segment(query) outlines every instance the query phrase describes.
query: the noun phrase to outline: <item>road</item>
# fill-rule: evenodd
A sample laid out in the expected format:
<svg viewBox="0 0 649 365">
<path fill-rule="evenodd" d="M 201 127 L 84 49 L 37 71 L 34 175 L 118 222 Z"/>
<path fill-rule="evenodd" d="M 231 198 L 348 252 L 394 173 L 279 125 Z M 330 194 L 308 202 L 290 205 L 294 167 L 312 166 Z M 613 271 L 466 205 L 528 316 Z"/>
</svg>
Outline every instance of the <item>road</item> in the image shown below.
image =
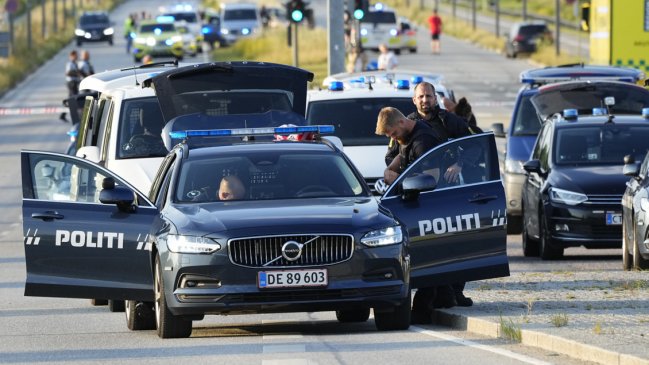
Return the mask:
<svg viewBox="0 0 649 365">
<path fill-rule="evenodd" d="M 332 312 L 273 315 L 213 316 L 194 324 L 195 331 L 190 339 L 160 340 L 153 331 L 131 332 L 125 327 L 124 313 L 111 313 L 104 307 L 92 307 L 87 300 L 24 297 L 25 266 L 23 244 L 19 150 L 26 149 L 63 151 L 67 143 L 66 132 L 68 125 L 59 121 L 56 114 L 2 116 L 0 139 L 0 185 L 4 194 L 0 204 L 3 213 L 0 222 L 0 263 L 2 270 L 0 281 L 0 363 L 174 363 L 178 362 L 245 364 L 385 364 L 422 363 L 451 364 L 584 364 L 567 357 L 503 341 L 433 326 L 413 326 L 409 331 L 377 332 L 372 319 L 362 324 L 338 324 Z M 518 72 L 531 66 L 521 60 L 507 60 L 503 57 L 450 38 L 442 38 L 443 50 L 440 56 L 429 55 L 423 34 L 419 54 L 400 56 L 401 67 L 444 74 L 447 84 L 455 89 L 457 96 L 466 96 L 474 105 L 480 126 L 487 128 L 492 121 L 507 121 L 518 85 Z M 47 105 L 59 105 L 65 94 L 63 71 L 70 45 L 15 89 L 0 99 L 0 107 L 26 108 Z M 553 264 L 521 258 L 519 236 L 509 236 L 512 272 L 553 272 L 557 270 L 575 270 L 618 271 L 620 264 L 619 250 L 594 252 L 576 249 L 566 250 L 567 259 Z M 103 44 L 84 45 L 91 53 L 96 70 L 128 66 L 132 63 L 119 33 L 114 48 Z M 112 18 L 118 23 L 130 12 L 144 8 L 151 9 L 158 3 L 151 1 L 130 1 L 116 10 Z"/>
</svg>

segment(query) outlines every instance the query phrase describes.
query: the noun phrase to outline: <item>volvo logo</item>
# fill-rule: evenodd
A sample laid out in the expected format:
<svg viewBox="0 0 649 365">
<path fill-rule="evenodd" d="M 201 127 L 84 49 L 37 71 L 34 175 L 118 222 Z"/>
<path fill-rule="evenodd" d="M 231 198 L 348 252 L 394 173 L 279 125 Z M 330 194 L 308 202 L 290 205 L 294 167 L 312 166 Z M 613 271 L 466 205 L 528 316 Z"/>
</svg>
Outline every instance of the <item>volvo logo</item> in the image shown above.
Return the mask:
<svg viewBox="0 0 649 365">
<path fill-rule="evenodd" d="M 282 247 L 282 256 L 287 260 L 292 262 L 297 260 L 301 257 L 302 253 L 302 249 L 304 245 L 295 241 L 286 241 Z"/>
</svg>

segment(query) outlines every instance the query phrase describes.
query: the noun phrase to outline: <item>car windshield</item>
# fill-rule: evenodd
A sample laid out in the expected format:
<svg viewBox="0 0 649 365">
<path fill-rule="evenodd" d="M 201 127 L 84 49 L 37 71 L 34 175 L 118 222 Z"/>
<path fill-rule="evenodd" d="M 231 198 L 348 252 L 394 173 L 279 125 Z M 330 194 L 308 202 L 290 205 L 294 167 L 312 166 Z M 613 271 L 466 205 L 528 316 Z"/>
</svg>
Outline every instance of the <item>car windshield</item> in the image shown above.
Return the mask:
<svg viewBox="0 0 649 365">
<path fill-rule="evenodd" d="M 375 12 L 370 12 L 366 13 L 361 22 L 365 23 L 386 24 L 395 24 L 397 23 L 395 14 L 392 12 L 387 12 L 377 11 Z"/>
<path fill-rule="evenodd" d="M 541 128 L 541 122 L 533 105 L 530 100 L 531 95 L 522 95 L 518 108 L 516 110 L 516 116 L 514 120 L 512 135 L 517 136 L 537 136 Z"/>
<path fill-rule="evenodd" d="M 257 19 L 256 11 L 253 9 L 233 9 L 224 11 L 223 20 L 226 21 L 253 20 Z"/>
<path fill-rule="evenodd" d="M 197 17 L 195 13 L 189 12 L 182 12 L 178 13 L 167 13 L 163 15 L 168 16 L 173 16 L 175 21 L 185 21 L 189 23 L 196 23 L 197 21 Z"/>
<path fill-rule="evenodd" d="M 411 98 L 395 98 L 386 97 L 382 98 L 366 98 L 316 101 L 309 103 L 307 113 L 307 120 L 310 125 L 325 124 L 335 124 L 336 136 L 341 138 L 344 146 L 387 145 L 388 141 L 386 137 L 375 135 L 377 116 L 382 108 L 389 105 L 396 108 L 406 115 L 416 111 L 416 108 Z"/>
<path fill-rule="evenodd" d="M 168 152 L 164 145 L 161 134 L 164 126 L 164 122 L 158 102 L 155 97 L 148 97 L 126 100 L 122 105 L 120 115 L 118 137 L 116 147 L 117 151 L 116 154 L 118 159 L 135 158 L 160 157 L 165 156 Z"/>
<path fill-rule="evenodd" d="M 159 23 L 157 24 L 145 24 L 141 26 L 140 31 L 142 33 L 147 33 L 170 32 L 175 30 L 175 28 L 173 24 L 169 23 Z"/>
<path fill-rule="evenodd" d="M 83 25 L 103 24 L 107 24 L 109 22 L 109 18 L 105 15 L 99 14 L 95 15 L 85 15 L 80 18 L 80 24 Z"/>
<path fill-rule="evenodd" d="M 346 160 L 330 151 L 297 151 L 293 149 L 285 149 L 280 151 L 264 151 L 219 155 L 215 154 L 199 159 L 189 160 L 183 163 L 176 185 L 175 201 L 183 203 L 192 202 L 213 202 L 223 200 L 276 200 L 300 198 L 369 196 L 369 193 Z"/>
<path fill-rule="evenodd" d="M 601 126 L 590 126 L 558 129 L 555 139 L 556 146 L 554 159 L 557 165 L 586 165 L 607 164 L 624 165 L 624 155 L 633 155 L 636 160 L 641 160 L 645 155 L 649 147 L 649 126 L 637 126 L 621 125 L 613 123 L 608 123 Z"/>
</svg>

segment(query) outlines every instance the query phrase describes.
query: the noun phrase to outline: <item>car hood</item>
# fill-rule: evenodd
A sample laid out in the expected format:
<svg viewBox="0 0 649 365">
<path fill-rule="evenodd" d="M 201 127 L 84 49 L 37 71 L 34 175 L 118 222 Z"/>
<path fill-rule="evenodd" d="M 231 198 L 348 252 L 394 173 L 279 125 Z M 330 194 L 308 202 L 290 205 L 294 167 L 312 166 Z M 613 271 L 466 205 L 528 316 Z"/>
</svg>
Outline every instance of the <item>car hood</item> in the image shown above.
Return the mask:
<svg viewBox="0 0 649 365">
<path fill-rule="evenodd" d="M 622 196 L 626 187 L 626 182 L 630 179 L 622 173 L 622 165 L 611 166 L 584 167 L 556 168 L 552 171 L 549 180 L 551 186 L 588 195 L 618 195 Z"/>
<path fill-rule="evenodd" d="M 603 98 L 611 96 L 615 97 L 615 104 L 612 109 L 614 114 L 631 114 L 640 115 L 643 108 L 649 105 L 649 91 L 640 86 L 624 82 L 602 81 L 574 81 L 547 85 L 539 88 L 539 92 L 530 99 L 540 117 L 544 120 L 556 113 L 560 113 L 565 109 L 577 109 L 580 115 L 584 114 L 588 115 L 592 114 L 592 109 L 605 107 Z"/>
<path fill-rule="evenodd" d="M 291 97 L 293 112 L 301 115 L 305 115 L 307 83 L 313 80 L 313 73 L 299 68 L 285 65 L 260 62 L 212 62 L 181 67 L 161 73 L 144 81 L 144 87 L 152 87 L 160 104 L 165 122 L 181 115 L 191 114 L 198 110 L 204 110 L 204 105 L 193 105 L 192 102 L 201 103 L 204 99 L 190 97 L 194 95 L 199 95 L 201 91 L 210 92 L 252 91 L 259 92 L 278 90 L 287 92 Z M 218 114 L 218 110 L 213 112 Z"/>
<path fill-rule="evenodd" d="M 393 219 L 384 214 L 376 214 L 379 210 L 378 202 L 372 196 L 362 198 L 339 198 L 297 199 L 287 204 L 287 201 L 259 201 L 221 202 L 198 204 L 179 204 L 174 207 L 178 218 L 173 221 L 179 233 L 198 235 L 221 235 L 227 232 L 227 237 L 297 233 L 349 233 L 361 227 L 382 228 L 395 223 Z"/>
</svg>

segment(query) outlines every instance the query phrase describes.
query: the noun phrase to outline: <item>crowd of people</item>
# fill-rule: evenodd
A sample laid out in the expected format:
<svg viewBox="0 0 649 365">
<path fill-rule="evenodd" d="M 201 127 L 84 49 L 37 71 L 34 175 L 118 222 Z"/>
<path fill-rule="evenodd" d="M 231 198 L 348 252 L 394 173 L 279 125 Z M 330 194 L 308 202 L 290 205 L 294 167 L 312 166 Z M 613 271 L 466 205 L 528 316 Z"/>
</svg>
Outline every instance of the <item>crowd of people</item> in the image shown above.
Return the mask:
<svg viewBox="0 0 649 365">
<path fill-rule="evenodd" d="M 79 85 L 82 79 L 95 73 L 94 68 L 90 61 L 90 53 L 86 50 L 81 51 L 80 56 L 78 50 L 72 50 L 69 54 L 69 58 L 65 68 L 65 75 L 66 85 L 68 92 L 68 96 L 72 96 L 79 93 Z"/>
</svg>

